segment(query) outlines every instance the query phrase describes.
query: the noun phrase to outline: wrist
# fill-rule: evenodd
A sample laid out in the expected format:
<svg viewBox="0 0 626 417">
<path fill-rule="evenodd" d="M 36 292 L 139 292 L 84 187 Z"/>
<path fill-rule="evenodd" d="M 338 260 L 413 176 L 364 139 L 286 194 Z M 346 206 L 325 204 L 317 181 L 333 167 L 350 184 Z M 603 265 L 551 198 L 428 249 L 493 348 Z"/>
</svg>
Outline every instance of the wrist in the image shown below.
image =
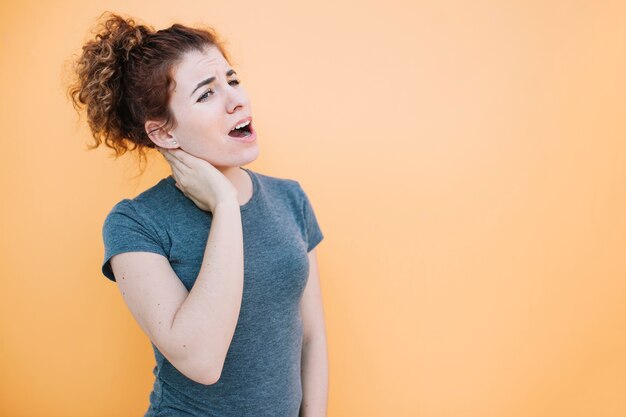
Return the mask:
<svg viewBox="0 0 626 417">
<path fill-rule="evenodd" d="M 221 211 L 227 211 L 235 209 L 239 212 L 240 206 L 238 200 L 235 198 L 231 198 L 233 199 L 228 199 L 218 202 L 215 206 L 213 210 L 214 212 Z"/>
</svg>

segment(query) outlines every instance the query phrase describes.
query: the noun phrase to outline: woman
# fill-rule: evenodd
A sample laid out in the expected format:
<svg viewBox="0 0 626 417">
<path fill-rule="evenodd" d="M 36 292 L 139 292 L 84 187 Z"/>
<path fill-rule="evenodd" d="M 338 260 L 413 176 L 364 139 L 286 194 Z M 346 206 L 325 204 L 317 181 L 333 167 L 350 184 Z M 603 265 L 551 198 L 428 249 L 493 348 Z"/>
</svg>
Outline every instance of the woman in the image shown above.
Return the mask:
<svg viewBox="0 0 626 417">
<path fill-rule="evenodd" d="M 178 24 L 159 31 L 109 13 L 94 39 L 86 43 L 76 65 L 77 82 L 68 90 L 77 109 L 84 108 L 97 146 L 103 143 L 120 154 L 135 149 L 141 157 L 148 148 L 156 148 L 168 162 L 173 173 L 133 199 L 124 199 L 115 205 L 102 225 L 105 253 L 102 273 L 116 282 L 130 311 L 152 343 L 156 361 L 154 384 L 146 416 L 325 416 L 327 403 L 327 356 L 325 331 L 315 247 L 323 238 L 309 199 L 297 181 L 267 176 L 242 167 L 258 158 L 259 150 L 249 101 L 225 50 L 213 30 L 189 28 Z"/>
</svg>

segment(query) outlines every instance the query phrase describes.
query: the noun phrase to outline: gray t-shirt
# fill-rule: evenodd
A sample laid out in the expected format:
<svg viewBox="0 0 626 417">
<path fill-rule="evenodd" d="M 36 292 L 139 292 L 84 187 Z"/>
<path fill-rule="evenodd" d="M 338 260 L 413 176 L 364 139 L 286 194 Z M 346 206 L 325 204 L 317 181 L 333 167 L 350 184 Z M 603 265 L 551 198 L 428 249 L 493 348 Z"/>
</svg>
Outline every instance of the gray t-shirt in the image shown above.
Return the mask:
<svg viewBox="0 0 626 417">
<path fill-rule="evenodd" d="M 254 194 L 247 203 L 240 207 L 243 231 L 244 255 L 244 282 L 242 304 L 234 335 L 227 354 L 220 379 L 214 385 L 204 385 L 193 381 L 178 371 L 152 343 L 156 361 L 153 371 L 155 380 L 150 397 L 150 405 L 144 417 L 196 416 L 201 417 L 297 417 L 302 399 L 301 370 L 302 326 L 300 302 L 309 274 L 308 253 L 322 240 L 323 236 L 308 198 L 297 181 L 267 176 L 242 168 L 251 176 Z M 133 199 L 124 199 L 115 205 L 104 222 L 103 233 L 105 252 L 102 273 L 115 282 L 109 261 L 116 254 L 133 251 L 153 252 L 165 256 L 182 282 L 190 292 L 198 275 L 210 229 L 212 214 L 200 209 L 177 188 L 173 176 L 168 176 Z"/>
</svg>

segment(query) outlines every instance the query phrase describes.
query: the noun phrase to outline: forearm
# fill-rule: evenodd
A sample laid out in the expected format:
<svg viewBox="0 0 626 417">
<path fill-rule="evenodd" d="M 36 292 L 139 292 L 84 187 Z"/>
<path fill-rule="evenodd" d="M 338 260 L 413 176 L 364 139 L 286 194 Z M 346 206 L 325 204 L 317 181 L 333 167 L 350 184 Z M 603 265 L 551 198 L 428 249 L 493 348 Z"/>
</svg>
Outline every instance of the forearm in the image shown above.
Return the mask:
<svg viewBox="0 0 626 417">
<path fill-rule="evenodd" d="M 323 333 L 322 335 L 315 337 L 303 344 L 302 353 L 301 370 L 303 397 L 299 417 L 325 417 L 327 412 L 328 394 L 328 356 L 326 342 L 326 338 Z"/>
<path fill-rule="evenodd" d="M 186 346 L 192 358 L 197 358 L 198 366 L 205 366 L 216 378 L 221 372 L 225 357 L 233 337 L 240 310 L 243 288 L 243 235 L 239 204 L 235 201 L 216 207 L 213 217 L 201 267 L 197 278 L 192 289 L 174 316 L 171 329 L 175 339 Z"/>
</svg>

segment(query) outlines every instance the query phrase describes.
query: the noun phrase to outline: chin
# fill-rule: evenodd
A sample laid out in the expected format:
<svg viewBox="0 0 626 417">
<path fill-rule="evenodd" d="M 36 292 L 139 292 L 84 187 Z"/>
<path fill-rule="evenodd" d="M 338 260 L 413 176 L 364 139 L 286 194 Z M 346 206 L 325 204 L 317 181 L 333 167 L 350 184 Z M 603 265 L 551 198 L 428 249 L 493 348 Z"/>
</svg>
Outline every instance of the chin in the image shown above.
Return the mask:
<svg viewBox="0 0 626 417">
<path fill-rule="evenodd" d="M 247 155 L 247 158 L 243 159 L 246 161 L 244 162 L 243 162 L 239 165 L 245 165 L 253 162 L 258 158 L 260 151 L 259 147 L 257 146 L 256 145 L 251 151 L 249 155 Z"/>
<path fill-rule="evenodd" d="M 247 149 L 242 151 L 237 154 L 231 156 L 231 158 L 226 159 L 214 160 L 210 158 L 203 158 L 217 168 L 222 168 L 220 169 L 228 168 L 244 166 L 253 162 L 258 158 L 260 152 L 258 146 L 253 148 Z"/>
<path fill-rule="evenodd" d="M 253 162 L 258 158 L 260 151 L 258 146 L 254 146 L 254 147 L 243 150 L 236 155 L 233 155 L 236 160 L 236 166 L 246 165 Z"/>
</svg>

